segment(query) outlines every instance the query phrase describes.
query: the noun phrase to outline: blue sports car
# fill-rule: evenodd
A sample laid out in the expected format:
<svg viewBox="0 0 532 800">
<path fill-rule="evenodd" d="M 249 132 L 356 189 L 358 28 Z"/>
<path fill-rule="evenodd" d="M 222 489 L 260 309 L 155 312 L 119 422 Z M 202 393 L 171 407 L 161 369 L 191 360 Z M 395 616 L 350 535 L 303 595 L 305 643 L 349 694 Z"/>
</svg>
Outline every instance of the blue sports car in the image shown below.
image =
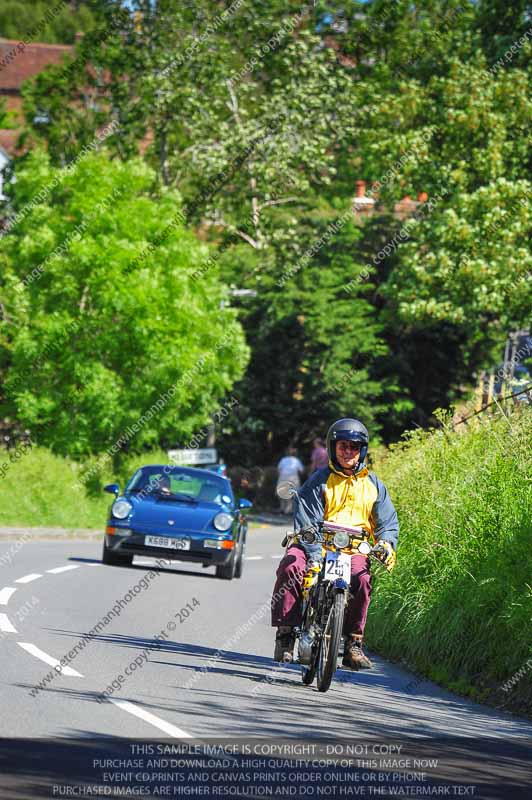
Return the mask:
<svg viewBox="0 0 532 800">
<path fill-rule="evenodd" d="M 199 563 L 204 567 L 215 566 L 217 577 L 228 580 L 241 577 L 247 532 L 247 519 L 243 512 L 253 504 L 244 499 L 236 503 L 230 481 L 208 470 L 164 465 L 150 465 L 137 469 L 121 495 L 118 484 L 109 484 L 104 490 L 116 495 L 110 509 L 103 547 L 102 563 L 118 566 L 130 566 L 134 555 L 139 555 Z"/>
</svg>

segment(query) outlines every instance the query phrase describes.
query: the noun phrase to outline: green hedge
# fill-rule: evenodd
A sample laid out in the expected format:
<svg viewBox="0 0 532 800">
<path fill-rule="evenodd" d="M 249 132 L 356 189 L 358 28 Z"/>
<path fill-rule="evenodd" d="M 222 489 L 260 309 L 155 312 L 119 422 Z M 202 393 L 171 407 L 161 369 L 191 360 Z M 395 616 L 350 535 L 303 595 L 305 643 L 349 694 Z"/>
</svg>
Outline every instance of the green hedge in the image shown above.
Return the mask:
<svg viewBox="0 0 532 800">
<path fill-rule="evenodd" d="M 458 692 L 508 708 L 530 713 L 532 709 L 532 447 L 532 410 L 523 407 L 508 418 L 485 418 L 452 432 L 447 426 L 441 431 L 411 433 L 403 443 L 394 447 L 375 467 L 385 481 L 400 515 L 401 529 L 397 568 L 391 576 L 381 575 L 376 579 L 367 633 L 368 644 L 387 657 L 403 662 L 421 674 Z"/>
</svg>

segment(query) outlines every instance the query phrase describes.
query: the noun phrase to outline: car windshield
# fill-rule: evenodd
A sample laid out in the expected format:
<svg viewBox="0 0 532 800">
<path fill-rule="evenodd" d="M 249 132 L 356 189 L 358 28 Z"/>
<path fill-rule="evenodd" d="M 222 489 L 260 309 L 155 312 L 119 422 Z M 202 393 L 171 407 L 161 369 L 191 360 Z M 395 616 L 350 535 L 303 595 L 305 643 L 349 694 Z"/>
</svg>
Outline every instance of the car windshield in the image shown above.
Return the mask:
<svg viewBox="0 0 532 800">
<path fill-rule="evenodd" d="M 210 502 L 222 505 L 231 504 L 232 498 L 227 482 L 219 478 L 214 474 L 203 475 L 200 471 L 190 471 L 176 467 L 145 467 L 138 471 L 127 486 L 125 491 L 140 494 L 145 497 L 154 496 L 158 498 L 175 498 L 195 502 Z"/>
</svg>

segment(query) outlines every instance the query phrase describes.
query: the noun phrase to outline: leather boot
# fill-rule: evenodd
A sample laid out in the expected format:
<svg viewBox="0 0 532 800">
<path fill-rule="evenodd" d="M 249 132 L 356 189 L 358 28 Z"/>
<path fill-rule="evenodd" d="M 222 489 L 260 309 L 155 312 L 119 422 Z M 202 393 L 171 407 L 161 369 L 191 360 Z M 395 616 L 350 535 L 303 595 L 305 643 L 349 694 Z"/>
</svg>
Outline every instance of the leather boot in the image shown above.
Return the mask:
<svg viewBox="0 0 532 800">
<path fill-rule="evenodd" d="M 342 666 L 354 670 L 365 669 L 369 669 L 373 666 L 370 660 L 364 653 L 362 647 L 362 635 L 350 635 L 346 640 L 344 658 L 343 656 Z"/>
<path fill-rule="evenodd" d="M 275 643 L 274 660 L 278 662 L 291 663 L 293 660 L 295 641 L 296 637 L 293 628 L 290 626 L 280 626 L 277 631 Z"/>
</svg>

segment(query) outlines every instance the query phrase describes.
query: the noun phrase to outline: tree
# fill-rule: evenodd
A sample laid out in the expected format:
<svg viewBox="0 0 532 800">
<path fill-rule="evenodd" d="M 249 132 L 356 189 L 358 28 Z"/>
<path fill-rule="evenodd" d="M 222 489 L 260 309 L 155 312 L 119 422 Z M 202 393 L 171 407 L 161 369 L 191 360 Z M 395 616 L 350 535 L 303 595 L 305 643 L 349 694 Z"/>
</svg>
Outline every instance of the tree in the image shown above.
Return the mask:
<svg viewBox="0 0 532 800">
<path fill-rule="evenodd" d="M 233 309 L 222 303 L 225 293 L 213 270 L 199 283 L 189 277 L 196 264 L 207 257 L 207 248 L 183 227 L 180 195 L 169 191 L 153 197 L 154 173 L 139 160 L 121 163 L 101 154 L 86 154 L 64 171 L 51 166 L 47 155 L 38 151 L 30 155 L 18 172 L 11 199 L 18 216 L 0 243 L 3 279 L 2 296 L 6 316 L 0 325 L 9 360 L 3 412 L 14 412 L 41 442 L 56 451 L 79 457 L 100 452 L 122 439 L 122 446 L 138 451 L 150 445 L 185 443 L 208 419 L 245 367 L 248 351 Z M 41 202 L 34 201 L 41 191 Z"/>
<path fill-rule="evenodd" d="M 4 38 L 23 40 L 29 36 L 35 41 L 51 43 L 70 44 L 74 42 L 76 33 L 88 31 L 95 24 L 94 16 L 87 3 L 73 2 L 60 4 L 57 0 L 48 2 L 44 0 L 4 0 L 0 9 L 0 29 Z"/>
<path fill-rule="evenodd" d="M 99 126 L 116 118 L 121 126 L 110 144 L 122 158 L 134 154 L 144 138 L 147 158 L 164 185 L 177 185 L 186 200 L 193 201 L 220 172 L 230 170 L 232 179 L 212 199 L 195 205 L 194 221 L 233 230 L 254 247 L 261 247 L 268 237 L 268 217 L 271 206 L 304 198 L 311 188 L 330 181 L 335 172 L 329 137 L 352 130 L 348 110 L 344 115 L 342 99 L 350 84 L 346 76 L 333 70 L 334 54 L 321 50 L 319 37 L 311 33 L 312 17 L 295 2 L 250 10 L 230 5 L 220 14 L 219 4 L 205 1 L 192 10 L 175 0 L 158 3 L 140 2 L 133 4 L 135 14 L 127 14 L 117 5 L 99 10 L 104 20 L 99 29 L 88 34 L 77 48 L 71 67 L 50 67 L 25 88 L 25 112 L 32 135 L 45 138 L 54 159 L 71 159 L 84 144 L 96 135 Z M 234 172 L 232 165 L 241 152 L 248 152 L 241 168 Z M 32 122 L 37 114 L 50 118 L 46 126 Z"/>
<path fill-rule="evenodd" d="M 263 254 L 240 245 L 227 254 L 233 276 L 259 265 L 262 272 L 261 291 L 254 297 L 243 299 L 241 312 L 252 354 L 248 371 L 235 389 L 242 401 L 237 422 L 224 431 L 223 445 L 230 458 L 251 467 L 259 452 L 262 464 L 276 457 L 288 443 L 306 447 L 314 436 L 322 435 L 334 419 L 348 415 L 360 416 L 371 429 L 375 440 L 378 436 L 381 416 L 396 417 L 404 413 L 404 390 L 396 384 L 392 374 L 382 375 L 388 351 L 382 336 L 382 328 L 372 308 L 373 274 L 357 259 L 362 230 L 353 223 L 351 208 L 341 214 L 331 210 L 327 218 L 317 219 L 308 213 L 299 219 L 300 243 L 306 239 L 306 247 L 299 257 L 293 243 L 273 246 L 270 254 L 273 264 L 266 264 Z"/>
<path fill-rule="evenodd" d="M 319 397 L 325 416 L 336 409 L 327 394 L 333 364 L 366 374 L 352 400 L 342 384 L 342 401 L 366 407 L 386 436 L 395 436 L 405 423 L 426 424 L 435 407 L 450 402 L 475 369 L 488 364 L 494 340 L 527 317 L 522 286 L 499 302 L 496 287 L 507 289 L 502 266 L 510 255 L 504 244 L 505 224 L 493 229 L 486 240 L 496 256 L 492 266 L 488 249 L 471 261 L 468 254 L 494 220 L 512 207 L 514 196 L 503 181 L 521 187 L 530 172 L 528 76 L 529 42 L 525 40 L 511 62 L 494 63 L 488 40 L 498 2 L 382 0 L 302 7 L 291 0 L 258 5 L 200 0 L 193 8 L 173 0 L 137 0 L 124 7 L 100 0 L 94 4 L 105 27 L 85 37 L 83 56 L 67 74 L 42 76 L 25 92 L 29 120 L 39 108 L 49 112 L 50 124 L 31 133 L 45 137 L 54 159 L 68 161 L 112 118 L 121 123 L 108 145 L 124 159 L 141 148 L 163 186 L 176 186 L 183 195 L 187 219 L 215 249 L 210 263 L 220 264 L 227 285 L 257 293 L 237 303 L 253 351 L 248 378 L 241 385 L 248 409 L 244 423 L 258 446 L 275 448 L 286 436 L 308 436 L 321 421 L 314 417 L 310 399 Z M 360 354 L 331 338 L 327 323 L 347 298 L 333 286 L 344 281 L 346 263 L 370 276 L 367 290 L 357 285 L 354 330 L 361 319 L 379 346 Z M 366 179 L 377 202 L 377 213 L 361 236 L 341 234 L 301 265 L 309 243 L 350 207 L 356 179 Z M 406 195 L 414 197 L 428 193 L 420 222 L 410 227 L 394 216 L 394 204 Z M 526 15 L 520 2 L 499 21 L 504 35 L 523 34 Z M 520 211 L 508 239 L 521 248 Z M 497 311 L 481 309 L 484 292 Z M 202 279 L 212 269 L 203 263 L 196 272 Z M 278 280 L 293 269 L 292 279 L 279 286 Z M 275 363 L 266 376 L 262 365 Z M 282 412 L 292 427 L 283 428 Z M 466 285 L 480 296 L 467 296 Z"/>
<path fill-rule="evenodd" d="M 507 3 L 502 0 L 479 0 L 476 22 L 482 39 L 483 49 L 490 64 L 494 64 L 509 51 L 512 58 L 507 60 L 504 65 L 506 69 L 523 65 L 525 60 L 523 57 L 526 51 L 519 49 L 515 58 L 511 48 L 530 27 L 532 7 L 529 0 L 515 0 L 511 3 Z"/>
<path fill-rule="evenodd" d="M 526 243 L 530 225 L 530 141 L 527 133 L 531 111 L 528 74 L 513 63 L 490 67 L 482 53 L 474 13 L 470 6 L 437 36 L 427 36 L 426 47 L 412 45 L 427 27 L 424 18 L 430 3 L 410 4 L 411 31 L 384 6 L 373 2 L 365 13 L 382 11 L 381 20 L 369 29 L 387 30 L 381 60 L 360 54 L 360 72 L 365 76 L 354 88 L 363 120 L 337 171 L 344 179 L 333 190 L 347 192 L 357 176 L 368 180 L 379 203 L 390 209 L 404 196 L 428 192 L 429 199 L 418 223 L 389 225 L 384 215 L 371 223 L 376 245 L 366 259 L 377 266 L 375 303 L 384 326 L 382 335 L 394 357 L 389 366 L 401 385 L 407 387 L 417 409 L 412 421 L 425 425 L 435 407 L 451 402 L 470 380 L 473 370 L 493 364 L 494 349 L 501 347 L 508 328 L 529 326 L 531 310 L 529 288 L 530 263 Z M 522 64 L 531 48 L 525 42 L 519 55 Z M 337 37 L 348 39 L 350 29 Z M 433 29 L 438 32 L 438 20 L 435 16 Z M 434 70 L 425 68 L 434 61 Z"/>
<path fill-rule="evenodd" d="M 447 77 L 439 77 L 418 88 L 415 112 L 402 120 L 405 130 L 415 127 L 435 130 L 425 148 L 412 152 L 395 179 L 409 189 L 426 188 L 434 206 L 408 229 L 408 240 L 399 241 L 380 288 L 394 340 L 419 342 L 424 339 L 432 351 L 450 356 L 453 370 L 430 375 L 424 367 L 416 371 L 422 382 L 431 375 L 427 398 L 435 406 L 434 386 L 439 386 L 440 402 L 452 400 L 454 389 L 467 382 L 475 369 L 492 364 L 494 348 L 500 348 L 509 329 L 529 326 L 532 309 L 529 282 L 531 263 L 528 242 L 531 226 L 530 185 L 531 149 L 526 133 L 531 110 L 527 77 L 521 70 L 489 72 L 483 59 L 465 65 L 454 62 Z M 407 344 L 410 366 L 419 362 Z M 388 150 L 384 136 L 380 140 L 383 151 Z M 421 402 L 427 414 L 432 410 L 426 402 Z M 430 358 L 435 368 L 438 359 Z"/>
</svg>

